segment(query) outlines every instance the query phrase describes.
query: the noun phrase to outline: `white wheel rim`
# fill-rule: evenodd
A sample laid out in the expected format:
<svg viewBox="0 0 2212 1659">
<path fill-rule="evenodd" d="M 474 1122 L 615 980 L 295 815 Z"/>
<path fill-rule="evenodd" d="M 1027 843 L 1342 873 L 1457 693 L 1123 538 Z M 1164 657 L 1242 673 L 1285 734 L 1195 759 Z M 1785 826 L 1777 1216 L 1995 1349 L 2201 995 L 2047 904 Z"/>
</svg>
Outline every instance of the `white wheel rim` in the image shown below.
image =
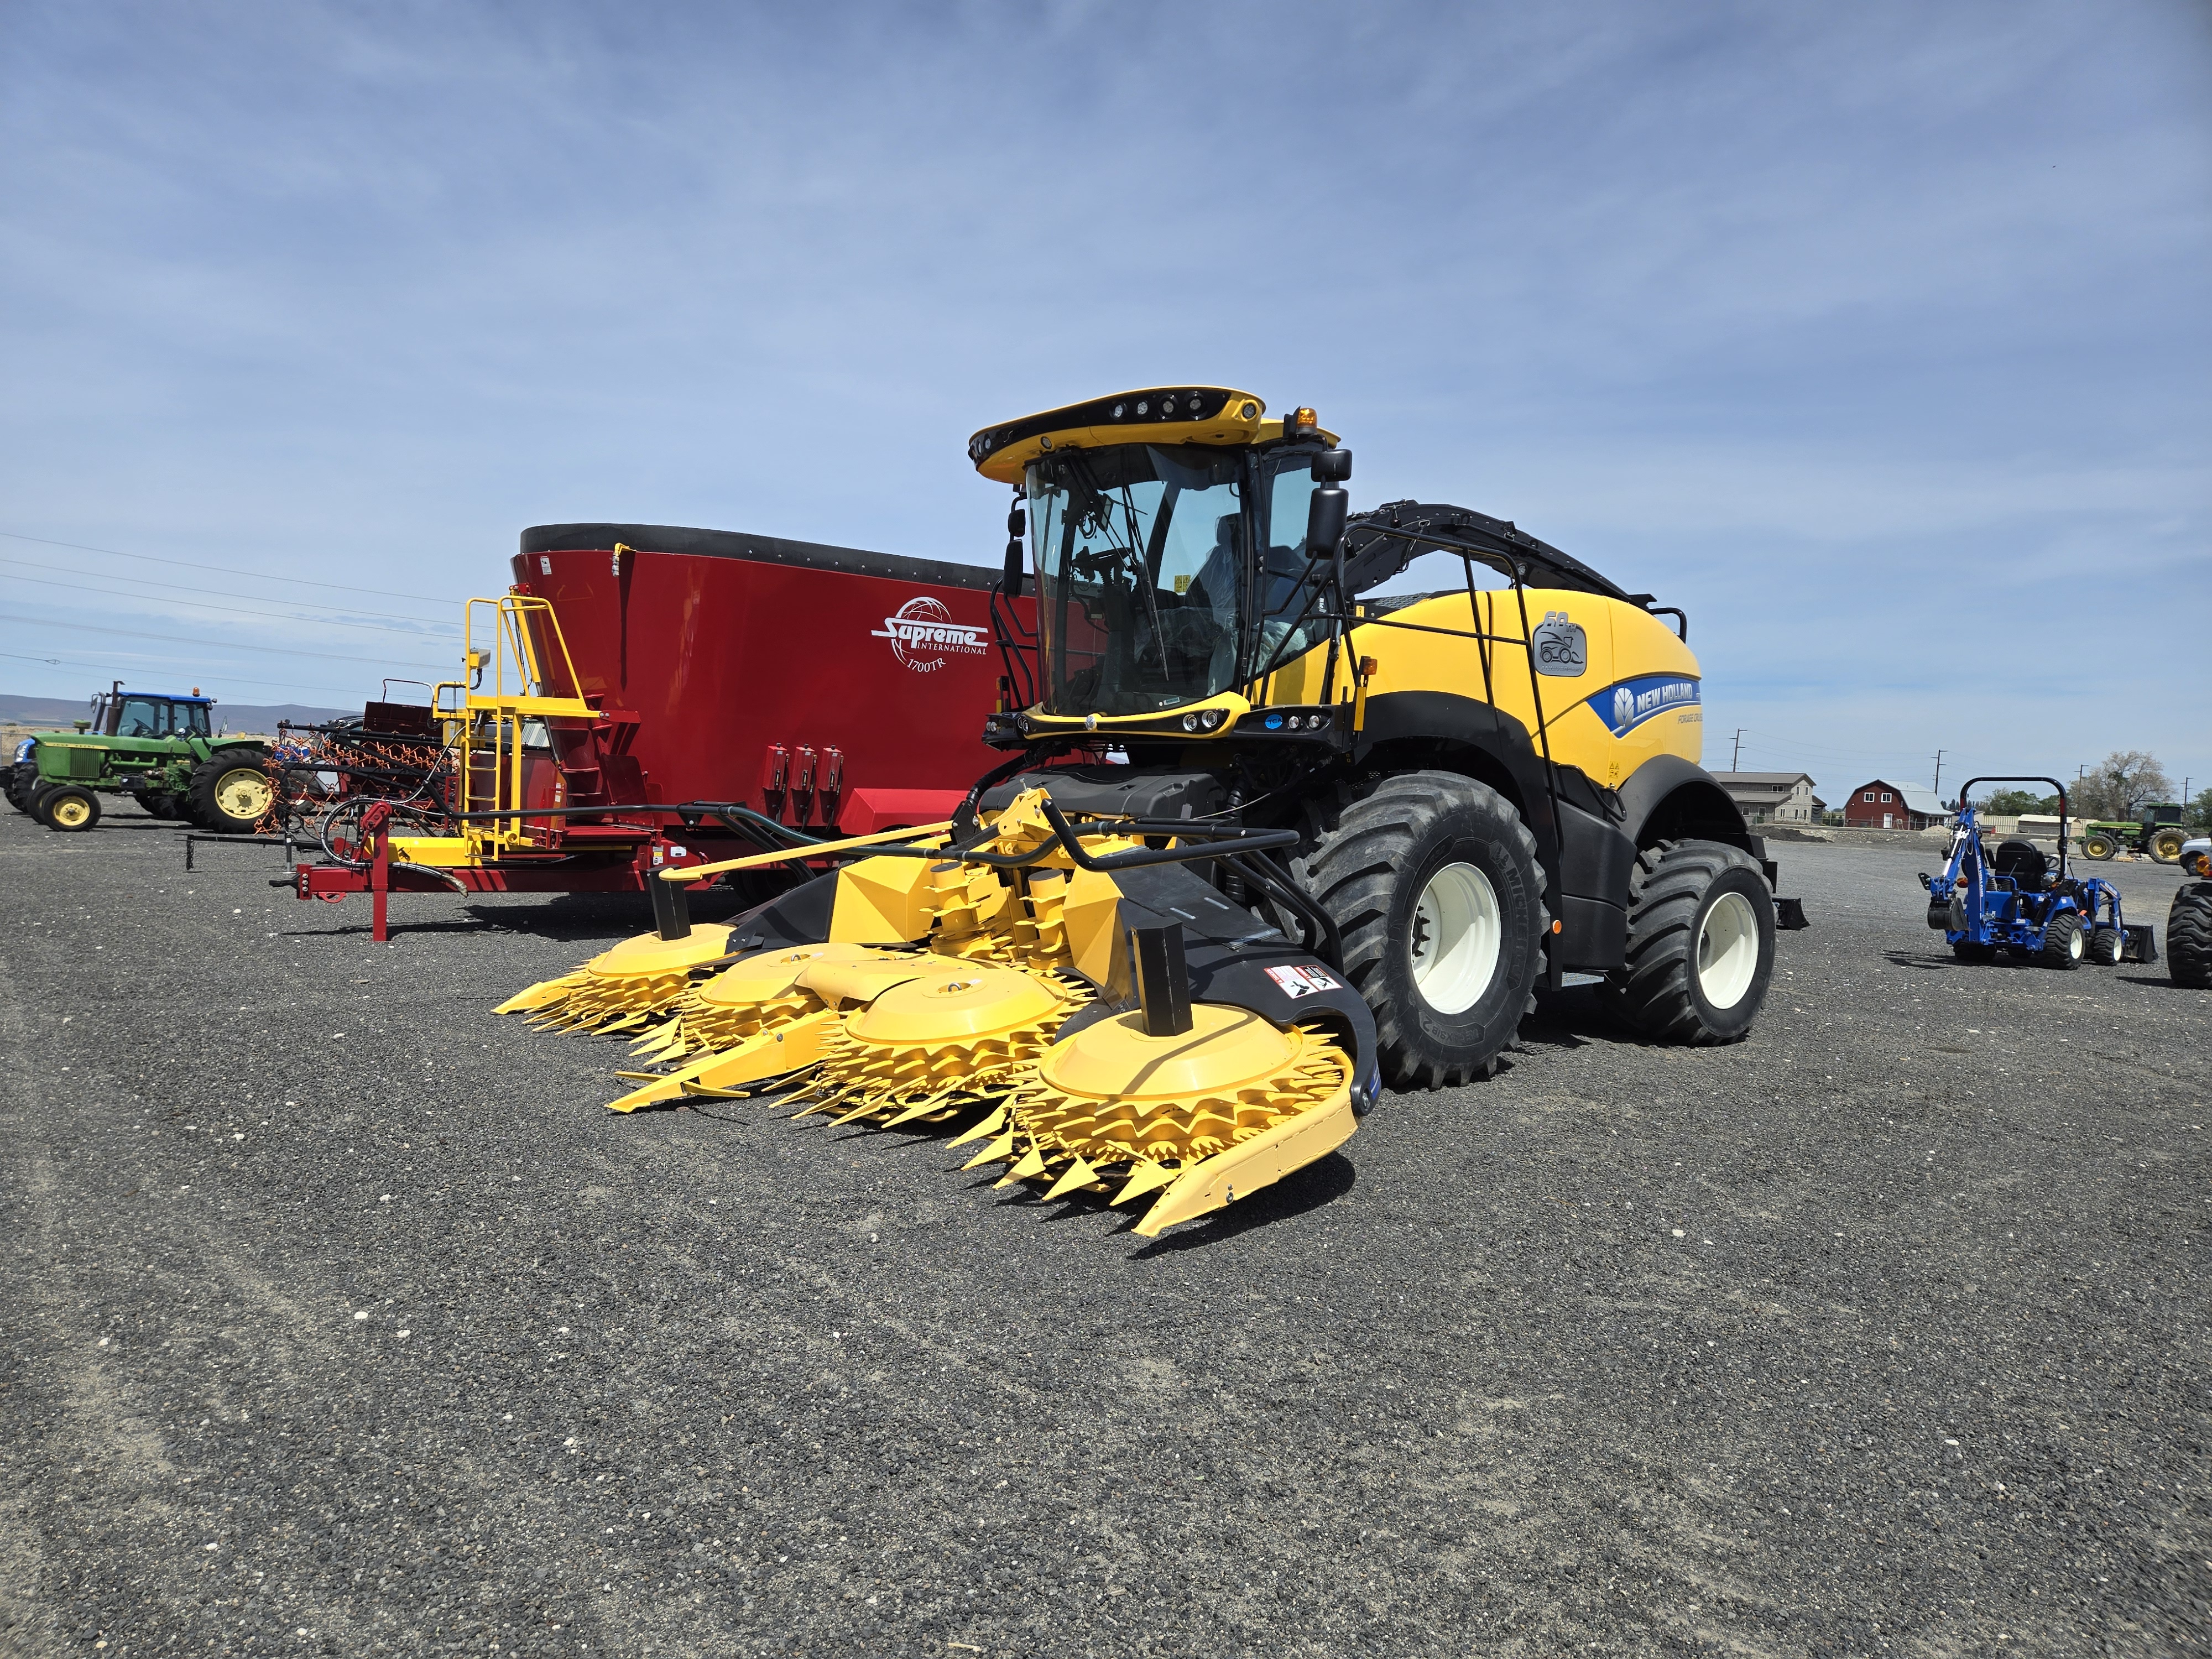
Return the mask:
<svg viewBox="0 0 2212 1659">
<path fill-rule="evenodd" d="M 1699 988 L 1707 1003 L 1717 1011 L 1734 1008 L 1746 995 L 1756 971 L 1759 951 L 1757 918 L 1749 901 L 1740 893 L 1725 892 L 1709 908 L 1700 926 L 1697 945 L 1697 967 Z"/>
<path fill-rule="evenodd" d="M 1489 878 L 1468 862 L 1454 862 L 1437 870 L 1424 887 L 1413 911 L 1409 952 L 1415 988 L 1426 1003 L 1439 1013 L 1455 1014 L 1471 1007 L 1491 985 L 1501 956 L 1503 927 L 1500 905 Z"/>
<path fill-rule="evenodd" d="M 2083 955 L 2083 944 L 2081 933 L 2078 927 L 2070 932 L 2068 948 L 2069 958 L 2077 960 Z"/>
</svg>

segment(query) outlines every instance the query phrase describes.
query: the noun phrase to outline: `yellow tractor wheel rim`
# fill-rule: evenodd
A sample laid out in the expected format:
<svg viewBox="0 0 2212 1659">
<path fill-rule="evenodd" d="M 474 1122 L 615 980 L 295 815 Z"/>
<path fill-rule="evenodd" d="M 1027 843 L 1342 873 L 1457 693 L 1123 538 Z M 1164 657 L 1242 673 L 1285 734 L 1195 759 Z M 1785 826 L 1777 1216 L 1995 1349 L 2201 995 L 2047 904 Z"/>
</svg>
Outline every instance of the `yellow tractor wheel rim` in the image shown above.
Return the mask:
<svg viewBox="0 0 2212 1659">
<path fill-rule="evenodd" d="M 81 798 L 73 797 L 56 804 L 51 811 L 50 817 L 58 826 L 65 830 L 76 830 L 82 827 L 90 820 L 91 805 Z"/>
<path fill-rule="evenodd" d="M 268 810 L 273 799 L 273 789 L 266 775 L 258 770 L 241 769 L 226 774 L 219 780 L 212 796 L 219 810 L 233 819 L 258 821 Z"/>
</svg>

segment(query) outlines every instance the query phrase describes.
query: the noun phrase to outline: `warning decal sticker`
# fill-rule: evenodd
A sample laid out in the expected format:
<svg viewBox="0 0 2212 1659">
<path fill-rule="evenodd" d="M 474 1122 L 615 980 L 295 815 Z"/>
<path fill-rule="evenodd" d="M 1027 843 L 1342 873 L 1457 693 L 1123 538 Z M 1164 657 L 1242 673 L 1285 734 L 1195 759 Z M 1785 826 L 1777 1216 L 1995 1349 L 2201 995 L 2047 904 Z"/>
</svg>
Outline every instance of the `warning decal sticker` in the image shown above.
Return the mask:
<svg viewBox="0 0 2212 1659">
<path fill-rule="evenodd" d="M 1285 995 L 1294 999 L 1334 990 L 1340 982 L 1321 966 L 1279 965 L 1267 968 L 1265 971 Z"/>
</svg>

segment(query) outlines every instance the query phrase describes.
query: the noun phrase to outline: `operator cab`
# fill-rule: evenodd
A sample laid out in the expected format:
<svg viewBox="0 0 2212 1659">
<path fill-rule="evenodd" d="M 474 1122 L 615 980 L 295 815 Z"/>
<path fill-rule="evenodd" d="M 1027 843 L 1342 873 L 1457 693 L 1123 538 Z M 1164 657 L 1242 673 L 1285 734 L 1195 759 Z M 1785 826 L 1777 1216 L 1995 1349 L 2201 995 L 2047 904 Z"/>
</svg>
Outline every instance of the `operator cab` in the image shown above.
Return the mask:
<svg viewBox="0 0 2212 1659">
<path fill-rule="evenodd" d="M 92 729 L 103 735 L 139 738 L 210 736 L 210 698 L 162 694 L 124 693 L 118 689 L 94 697 Z"/>
<path fill-rule="evenodd" d="M 1323 629 L 1311 618 L 1318 577 L 1308 549 L 1310 515 L 1316 488 L 1347 472 L 1349 458 L 1304 410 L 1287 421 L 1263 421 L 1261 400 L 1237 391 L 1203 388 L 1152 388 L 1073 406 L 975 434 L 969 448 L 980 472 L 1015 487 L 1022 497 L 1009 529 L 1025 524 L 1037 575 L 1042 712 L 1048 715 L 1124 717 L 1158 714 L 1236 691 L 1318 643 Z M 1018 572 L 1019 541 L 1009 547 L 1009 572 Z"/>
</svg>

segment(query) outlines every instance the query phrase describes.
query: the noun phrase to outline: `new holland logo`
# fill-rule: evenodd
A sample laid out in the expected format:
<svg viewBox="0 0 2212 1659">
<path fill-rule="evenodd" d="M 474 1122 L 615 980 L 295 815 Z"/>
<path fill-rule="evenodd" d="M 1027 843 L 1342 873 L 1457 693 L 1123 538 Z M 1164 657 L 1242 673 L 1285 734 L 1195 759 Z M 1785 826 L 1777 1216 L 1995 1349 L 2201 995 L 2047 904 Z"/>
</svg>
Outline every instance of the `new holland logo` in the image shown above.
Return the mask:
<svg viewBox="0 0 2212 1659">
<path fill-rule="evenodd" d="M 1701 687 L 1698 680 L 1678 676 L 1644 676 L 1620 683 L 1594 695 L 1588 702 L 1616 737 L 1623 736 L 1638 726 L 1662 713 L 1700 704 Z"/>
<path fill-rule="evenodd" d="M 917 672 L 933 672 L 942 668 L 951 655 L 985 655 L 988 648 L 986 629 L 954 623 L 947 608 L 939 600 L 919 596 L 903 604 L 896 613 L 884 618 L 885 628 L 872 631 L 871 636 L 889 639 L 896 659 Z"/>
</svg>

